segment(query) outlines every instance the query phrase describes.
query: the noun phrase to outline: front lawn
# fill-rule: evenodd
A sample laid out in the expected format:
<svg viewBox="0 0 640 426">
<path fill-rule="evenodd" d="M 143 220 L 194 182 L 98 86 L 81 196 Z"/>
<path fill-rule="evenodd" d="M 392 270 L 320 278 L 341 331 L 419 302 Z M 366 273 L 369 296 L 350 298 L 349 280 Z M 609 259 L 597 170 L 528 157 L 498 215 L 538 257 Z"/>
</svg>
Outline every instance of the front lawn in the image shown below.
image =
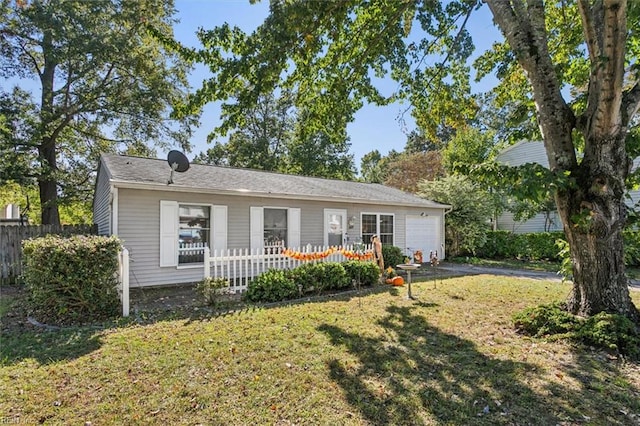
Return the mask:
<svg viewBox="0 0 640 426">
<path fill-rule="evenodd" d="M 389 288 L 286 306 L 250 309 L 219 315 L 201 315 L 202 311 L 182 311 L 164 316 L 146 314 L 124 324 L 45 331 L 26 329 L 3 330 L 0 352 L 0 420 L 25 424 L 201 424 L 323 424 L 330 425 L 403 424 L 429 425 L 444 424 L 591 424 L 626 425 L 640 422 L 640 366 L 612 355 L 563 343 L 526 338 L 513 332 L 511 315 L 525 307 L 565 298 L 570 286 L 553 282 L 483 275 L 414 283 L 415 300 L 406 299 L 406 288 Z M 640 306 L 640 292 L 633 292 L 634 301 Z"/>
</svg>

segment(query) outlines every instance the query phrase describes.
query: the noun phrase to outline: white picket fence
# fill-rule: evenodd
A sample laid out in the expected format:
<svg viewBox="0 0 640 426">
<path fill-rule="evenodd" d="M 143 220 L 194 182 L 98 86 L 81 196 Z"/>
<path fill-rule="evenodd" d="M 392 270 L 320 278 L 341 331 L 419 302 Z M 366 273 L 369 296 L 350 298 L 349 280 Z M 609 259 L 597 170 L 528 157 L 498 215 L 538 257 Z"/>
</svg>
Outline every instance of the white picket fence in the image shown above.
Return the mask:
<svg viewBox="0 0 640 426">
<path fill-rule="evenodd" d="M 370 253 L 372 249 L 371 245 L 360 245 L 355 246 L 351 245 L 337 248 L 335 252 L 321 259 L 307 260 L 301 260 L 281 254 L 285 250 L 281 247 L 271 247 L 255 249 L 234 249 L 210 251 L 208 247 L 204 248 L 205 257 L 204 268 L 204 277 L 223 278 L 229 280 L 231 293 L 238 293 L 246 290 L 252 278 L 270 269 L 292 269 L 304 263 L 313 262 L 341 262 L 347 260 L 340 250 L 364 253 Z M 314 246 L 308 245 L 300 248 L 288 249 L 302 254 L 321 253 L 331 248 L 327 246 Z"/>
</svg>

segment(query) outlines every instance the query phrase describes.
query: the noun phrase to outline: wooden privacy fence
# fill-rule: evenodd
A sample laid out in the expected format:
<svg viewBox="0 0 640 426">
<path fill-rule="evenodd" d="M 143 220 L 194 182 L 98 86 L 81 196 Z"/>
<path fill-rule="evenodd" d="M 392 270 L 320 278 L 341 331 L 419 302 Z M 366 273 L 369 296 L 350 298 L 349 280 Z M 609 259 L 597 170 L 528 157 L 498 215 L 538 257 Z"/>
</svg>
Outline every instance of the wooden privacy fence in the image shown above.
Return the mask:
<svg viewBox="0 0 640 426">
<path fill-rule="evenodd" d="M 254 249 L 231 249 L 210 251 L 209 247 L 204 247 L 204 277 L 224 278 L 229 280 L 231 293 L 238 293 L 246 290 L 252 278 L 270 269 L 292 269 L 304 263 L 311 262 L 342 262 L 350 259 L 367 260 L 373 260 L 372 246 L 359 244 L 339 247 L 317 246 L 307 246 L 295 249 L 279 247 L 274 247 Z"/>
<path fill-rule="evenodd" d="M 97 225 L 64 225 L 60 226 L 48 225 L 29 225 L 25 226 L 0 226 L 0 285 L 4 285 L 15 284 L 22 273 L 22 241 L 27 239 L 45 236 L 51 234 L 66 236 L 80 234 L 82 235 L 97 234 Z"/>
</svg>

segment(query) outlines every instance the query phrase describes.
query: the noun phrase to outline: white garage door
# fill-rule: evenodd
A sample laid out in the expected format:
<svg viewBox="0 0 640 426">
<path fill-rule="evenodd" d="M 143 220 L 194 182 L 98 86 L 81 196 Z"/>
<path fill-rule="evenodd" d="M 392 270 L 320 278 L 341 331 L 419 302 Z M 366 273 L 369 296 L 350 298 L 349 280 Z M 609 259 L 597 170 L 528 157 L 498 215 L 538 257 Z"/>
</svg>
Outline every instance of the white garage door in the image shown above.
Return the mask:
<svg viewBox="0 0 640 426">
<path fill-rule="evenodd" d="M 423 261 L 428 262 L 430 251 L 437 251 L 439 259 L 442 259 L 443 251 L 441 236 L 441 232 L 440 217 L 434 216 L 415 216 L 411 215 L 406 217 L 406 242 L 407 248 L 414 252 L 417 250 L 421 250 L 423 254 Z"/>
</svg>

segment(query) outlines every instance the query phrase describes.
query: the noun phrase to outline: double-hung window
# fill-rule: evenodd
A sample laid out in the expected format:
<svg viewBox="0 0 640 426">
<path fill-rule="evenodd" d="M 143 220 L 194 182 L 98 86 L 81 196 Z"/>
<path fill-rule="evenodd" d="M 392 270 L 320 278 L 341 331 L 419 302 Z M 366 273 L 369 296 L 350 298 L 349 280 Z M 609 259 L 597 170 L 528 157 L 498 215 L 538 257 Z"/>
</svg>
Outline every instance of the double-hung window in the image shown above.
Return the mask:
<svg viewBox="0 0 640 426">
<path fill-rule="evenodd" d="M 272 206 L 252 206 L 250 209 L 250 246 L 252 250 L 264 251 L 268 253 L 279 253 L 283 247 L 299 248 L 300 243 L 300 234 L 301 212 L 300 208 Z"/>
<path fill-rule="evenodd" d="M 210 207 L 198 205 L 187 205 L 179 204 L 179 251 L 178 264 L 201 263 L 204 259 L 204 247 L 209 247 L 210 233 Z"/>
<path fill-rule="evenodd" d="M 212 252 L 227 249 L 227 206 L 217 205 L 179 203 L 172 200 L 160 200 L 160 267 L 168 267 L 204 265 L 204 250 L 207 246 Z"/>
<path fill-rule="evenodd" d="M 287 247 L 288 221 L 287 217 L 288 210 L 284 208 L 264 208 L 263 212 L 264 216 L 264 247 Z"/>
<path fill-rule="evenodd" d="M 367 213 L 363 213 L 361 219 L 361 230 L 363 242 L 368 243 L 370 242 L 372 235 L 378 235 L 382 244 L 387 245 L 394 245 L 394 214 Z"/>
</svg>

